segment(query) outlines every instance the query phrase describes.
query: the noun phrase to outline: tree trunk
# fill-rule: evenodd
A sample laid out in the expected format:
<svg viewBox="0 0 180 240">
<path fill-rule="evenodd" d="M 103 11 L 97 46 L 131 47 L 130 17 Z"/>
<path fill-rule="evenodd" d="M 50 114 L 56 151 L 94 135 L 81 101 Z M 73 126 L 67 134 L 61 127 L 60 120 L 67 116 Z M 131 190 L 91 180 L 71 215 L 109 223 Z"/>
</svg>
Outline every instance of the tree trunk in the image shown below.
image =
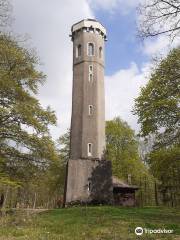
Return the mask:
<svg viewBox="0 0 180 240">
<path fill-rule="evenodd" d="M 2 205 L 2 209 L 5 208 L 6 204 L 9 191 L 9 185 L 6 189 L 6 190 L 3 203 Z"/>
<path fill-rule="evenodd" d="M 141 177 L 140 179 L 140 194 L 141 202 L 141 206 L 143 206 L 143 199 L 142 188 Z"/>
<path fill-rule="evenodd" d="M 155 201 L 157 207 L 159 205 L 158 198 L 157 184 L 155 180 L 154 185 L 155 197 Z"/>
<path fill-rule="evenodd" d="M 36 205 L 37 195 L 35 191 L 34 196 L 33 209 L 37 208 L 36 207 Z"/>
<path fill-rule="evenodd" d="M 147 199 L 146 201 L 147 197 L 147 189 L 146 176 L 144 179 L 144 200 L 145 206 L 147 203 Z"/>
<path fill-rule="evenodd" d="M 170 189 L 171 202 L 171 207 L 174 207 L 174 201 L 173 196 L 172 189 Z"/>
</svg>

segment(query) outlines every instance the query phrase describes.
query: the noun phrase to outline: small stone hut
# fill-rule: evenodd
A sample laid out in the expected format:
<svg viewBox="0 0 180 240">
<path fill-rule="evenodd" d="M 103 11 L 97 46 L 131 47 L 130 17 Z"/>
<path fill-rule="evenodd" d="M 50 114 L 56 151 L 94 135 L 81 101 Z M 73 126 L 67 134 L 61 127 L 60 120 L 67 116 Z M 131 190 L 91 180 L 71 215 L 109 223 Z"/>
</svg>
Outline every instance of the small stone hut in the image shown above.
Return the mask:
<svg viewBox="0 0 180 240">
<path fill-rule="evenodd" d="M 130 206 L 132 207 L 136 205 L 135 195 L 135 191 L 139 189 L 137 186 L 131 185 L 130 185 L 126 183 L 114 176 L 112 178 L 113 189 L 114 203 L 115 205 L 124 206 Z"/>
</svg>

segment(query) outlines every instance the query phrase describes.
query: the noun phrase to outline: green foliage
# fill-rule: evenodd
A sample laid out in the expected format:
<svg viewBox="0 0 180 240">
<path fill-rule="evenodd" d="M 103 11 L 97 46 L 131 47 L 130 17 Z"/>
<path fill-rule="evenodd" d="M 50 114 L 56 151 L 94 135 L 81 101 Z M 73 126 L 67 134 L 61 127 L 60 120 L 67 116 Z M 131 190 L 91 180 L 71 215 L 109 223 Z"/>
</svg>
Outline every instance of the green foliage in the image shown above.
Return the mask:
<svg viewBox="0 0 180 240">
<path fill-rule="evenodd" d="M 0 181 L 1 185 L 3 185 L 8 186 L 6 185 L 13 187 L 17 187 L 21 186 L 19 182 L 18 184 L 17 180 L 16 182 L 11 180 L 9 177 L 2 173 L 0 173 Z"/>
<path fill-rule="evenodd" d="M 57 197 L 60 196 L 62 197 L 64 193 L 64 185 L 66 169 L 66 164 L 64 164 L 64 160 L 60 155 L 58 161 L 54 161 L 49 168 L 47 172 L 44 176 L 45 178 L 46 186 L 49 186 L 49 193 L 53 195 L 54 194 L 56 194 Z"/>
<path fill-rule="evenodd" d="M 141 130 L 140 135 L 143 137 L 153 137 L 153 142 L 150 154 L 147 155 L 149 165 L 151 172 L 159 181 L 159 188 L 162 198 L 163 203 L 171 204 L 172 206 L 180 204 L 180 181 L 179 177 L 180 167 L 180 127 L 179 129 L 180 121 L 180 48 L 173 49 L 167 57 L 159 62 L 152 73 L 148 84 L 143 88 L 141 90 L 140 96 L 135 101 L 135 108 L 134 113 L 138 115 L 139 121 L 141 125 Z"/>
<path fill-rule="evenodd" d="M 180 179 L 179 175 L 180 171 L 180 149 L 177 145 L 172 148 L 167 148 L 169 149 L 163 148 L 158 150 L 152 151 L 149 155 L 148 161 L 150 166 L 150 168 L 154 176 L 159 180 L 161 184 L 160 186 L 160 190 L 162 194 L 164 203 L 171 204 L 172 206 L 176 206 L 180 205 Z"/>
<path fill-rule="evenodd" d="M 158 147 L 165 146 L 170 146 L 179 143 L 180 135 L 179 137 L 180 111 L 179 106 L 180 96 L 180 71 L 179 73 L 180 65 L 180 47 L 171 51 L 167 57 L 160 62 L 152 73 L 149 81 L 147 85 L 141 89 L 140 95 L 135 101 L 135 106 L 134 113 L 138 115 L 139 121 L 141 125 L 141 136 L 145 137 L 153 133 L 156 137 L 156 144 Z"/>
<path fill-rule="evenodd" d="M 38 101 L 35 97 L 38 91 L 38 86 L 44 82 L 45 78 L 42 72 L 36 70 L 38 63 L 38 59 L 33 52 L 23 47 L 12 37 L 1 34 L 0 37 L 0 127 L 0 172 L 6 174 L 11 181 L 29 179 L 33 177 L 33 173 L 36 168 L 41 169 L 47 166 L 51 160 L 57 159 L 54 143 L 51 139 L 48 128 L 49 123 L 50 124 L 56 125 L 56 116 L 49 106 L 47 109 L 43 109 Z"/>
<path fill-rule="evenodd" d="M 56 117 L 54 111 L 49 107 L 43 109 L 37 97 L 39 86 L 45 82 L 46 76 L 39 70 L 39 60 L 34 51 L 25 47 L 24 40 L 18 40 L 11 35 L 6 34 L 5 31 L 9 24 L 11 19 L 11 5 L 9 0 L 0 0 L 0 196 L 2 192 L 5 197 L 4 207 L 14 207 L 18 206 L 27 207 L 34 207 L 38 206 L 49 207 L 54 207 L 59 196 L 63 192 L 64 180 L 64 167 L 61 156 L 59 155 L 54 142 L 51 137 L 49 131 L 49 125 L 56 125 Z"/>
<path fill-rule="evenodd" d="M 129 174 L 131 174 L 133 182 L 136 183 L 140 176 L 146 174 L 147 172 L 146 168 L 145 167 L 139 158 L 138 149 L 138 142 L 135 135 L 134 131 L 129 127 L 127 123 L 123 121 L 119 118 L 115 118 L 114 120 L 108 121 L 106 123 L 106 146 L 107 150 L 106 157 L 107 159 L 112 161 L 113 174 L 122 179 L 127 180 L 128 173 Z"/>
<path fill-rule="evenodd" d="M 70 130 L 68 129 L 66 133 L 59 137 L 59 139 L 57 141 L 59 148 L 59 153 L 62 160 L 63 158 L 64 164 L 66 164 L 70 156 Z"/>
</svg>

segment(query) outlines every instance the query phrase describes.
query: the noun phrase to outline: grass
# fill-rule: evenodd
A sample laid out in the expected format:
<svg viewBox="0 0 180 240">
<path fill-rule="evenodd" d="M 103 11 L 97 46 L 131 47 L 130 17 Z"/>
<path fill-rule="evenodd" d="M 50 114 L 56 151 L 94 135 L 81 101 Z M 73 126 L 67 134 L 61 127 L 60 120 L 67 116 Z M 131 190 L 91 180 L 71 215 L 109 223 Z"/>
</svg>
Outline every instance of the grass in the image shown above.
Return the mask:
<svg viewBox="0 0 180 240">
<path fill-rule="evenodd" d="M 37 214 L 30 214 L 20 211 L 15 214 L 9 215 L 5 217 L 1 217 L 0 224 L 0 240 L 79 240 L 130 240 L 134 239 L 151 240 L 156 240 L 165 239 L 169 240 L 173 239 L 180 240 L 180 212 L 178 209 L 168 208 L 157 208 L 153 207 L 139 208 L 126 208 L 102 206 L 94 207 L 76 207 L 64 209 L 57 209 L 51 210 Z M 135 236 L 134 229 L 138 226 L 149 229 L 174 229 L 174 234 L 144 234 L 141 236 Z"/>
</svg>

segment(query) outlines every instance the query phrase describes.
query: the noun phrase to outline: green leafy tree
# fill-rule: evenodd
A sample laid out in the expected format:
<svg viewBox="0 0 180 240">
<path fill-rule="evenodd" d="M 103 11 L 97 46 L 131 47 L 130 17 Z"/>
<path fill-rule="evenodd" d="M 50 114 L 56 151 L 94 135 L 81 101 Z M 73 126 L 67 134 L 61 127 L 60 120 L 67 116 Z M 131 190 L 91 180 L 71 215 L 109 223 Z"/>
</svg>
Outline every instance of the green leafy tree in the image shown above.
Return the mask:
<svg viewBox="0 0 180 240">
<path fill-rule="evenodd" d="M 127 123 L 123 121 L 118 117 L 110 121 L 106 122 L 106 157 L 107 159 L 112 161 L 113 174 L 122 179 L 127 180 L 128 173 L 132 175 L 132 179 L 134 183 L 138 180 L 141 173 L 145 173 L 146 171 L 144 166 L 142 162 L 139 157 L 138 148 L 138 142 L 135 135 L 134 131 L 129 127 Z"/>
<path fill-rule="evenodd" d="M 169 53 L 169 55 L 158 63 L 151 75 L 148 84 L 143 88 L 141 90 L 140 96 L 135 101 L 135 106 L 134 113 L 138 115 L 139 122 L 141 126 L 140 136 L 147 138 L 153 136 L 153 142 L 151 150 L 147 157 L 151 173 L 159 180 L 159 189 L 162 197 L 163 203 L 171 203 L 172 206 L 179 205 L 179 201 L 180 183 L 179 178 L 180 164 L 180 156 L 179 152 L 180 144 L 180 92 L 180 48 L 176 48 Z"/>
<path fill-rule="evenodd" d="M 57 159 L 55 148 L 48 129 L 49 124 L 56 125 L 56 117 L 54 112 L 48 106 L 46 110 L 42 108 L 36 96 L 39 84 L 44 83 L 45 77 L 43 73 L 37 70 L 38 63 L 38 59 L 32 51 L 21 46 L 16 40 L 9 36 L 1 34 L 0 37 L 0 172 L 15 180 L 27 178 L 31 178 L 33 173 L 36 168 L 41 169 L 46 167 L 51 160 Z"/>
<path fill-rule="evenodd" d="M 156 147 L 167 146 L 171 146 L 175 144 L 179 144 L 180 134 L 179 123 L 180 125 L 180 103 L 179 105 L 180 97 L 180 47 L 171 51 L 167 57 L 160 62 L 152 73 L 149 81 L 147 85 L 141 89 L 140 95 L 135 101 L 134 114 L 137 114 L 139 122 L 141 126 L 141 130 L 140 132 L 141 136 L 145 137 L 149 135 L 155 135 L 155 143 Z"/>
<path fill-rule="evenodd" d="M 106 122 L 106 159 L 112 161 L 112 168 L 113 174 L 126 182 L 128 179 L 128 175 L 131 175 L 131 183 L 140 187 L 137 193 L 137 199 L 139 205 L 151 205 L 155 203 L 154 180 L 153 175 L 149 174 L 148 170 L 146 166 L 143 162 L 144 159 L 140 159 L 139 148 L 139 142 L 136 136 L 134 131 L 130 128 L 126 122 L 117 117 L 118 118 Z"/>
<path fill-rule="evenodd" d="M 24 47 L 24 41 L 15 39 L 11 34 L 7 34 L 8 28 L 12 19 L 11 12 L 12 7 L 9 0 L 0 0 L 0 196 L 4 196 L 3 206 L 10 207 L 22 206 L 25 207 L 29 206 L 34 208 L 38 206 L 43 207 L 54 207 L 58 198 L 62 195 L 64 184 L 64 167 L 55 145 L 50 136 L 48 126 L 56 124 L 56 117 L 54 112 L 49 108 L 43 110 L 36 96 L 38 92 L 38 87 L 44 83 L 46 78 L 44 74 L 38 70 L 39 60 L 34 51 Z"/>
<path fill-rule="evenodd" d="M 148 161 L 150 166 L 150 168 L 154 176 L 160 181 L 160 185 L 159 190 L 162 196 L 162 200 L 164 204 L 167 204 L 173 206 L 179 206 L 180 204 L 180 174 L 179 176 L 180 170 L 180 148 L 176 146 L 177 147 L 169 148 L 164 148 L 157 150 L 151 152 L 148 157 Z"/>
<path fill-rule="evenodd" d="M 65 164 L 66 164 L 70 156 L 70 130 L 68 129 L 66 133 L 59 137 L 58 141 L 57 141 L 59 152 L 60 158 L 63 159 L 64 163 Z"/>
</svg>

